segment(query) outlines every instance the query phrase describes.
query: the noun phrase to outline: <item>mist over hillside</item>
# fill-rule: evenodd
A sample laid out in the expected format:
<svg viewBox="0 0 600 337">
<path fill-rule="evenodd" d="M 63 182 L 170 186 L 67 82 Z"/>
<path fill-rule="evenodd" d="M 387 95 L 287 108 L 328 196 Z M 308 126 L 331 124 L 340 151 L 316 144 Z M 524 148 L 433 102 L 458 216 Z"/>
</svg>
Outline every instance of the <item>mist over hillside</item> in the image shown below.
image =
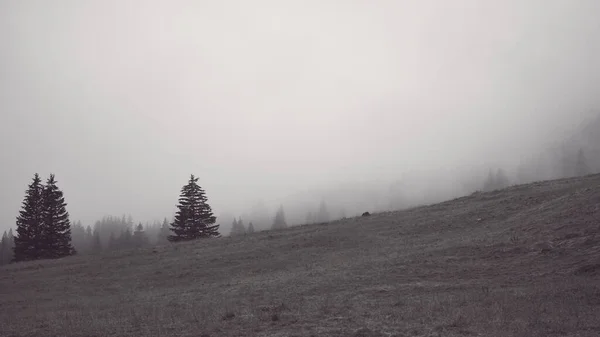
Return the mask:
<svg viewBox="0 0 600 337">
<path fill-rule="evenodd" d="M 484 185 L 490 171 L 502 170 L 511 183 L 559 177 L 568 173 L 573 154 L 582 149 L 592 170 L 598 170 L 597 123 L 590 119 L 600 111 L 600 80 L 599 1 L 591 0 L 473 1 L 469 0 L 416 2 L 338 2 L 308 1 L 293 3 L 268 0 L 188 4 L 133 0 L 128 6 L 114 1 L 77 2 L 60 8 L 44 1 L 0 2 L 0 154 L 3 160 L 0 195 L 0 230 L 14 228 L 27 182 L 36 171 L 44 176 L 54 172 L 64 193 L 70 218 L 88 227 L 108 216 L 131 215 L 135 223 L 154 224 L 173 217 L 181 183 L 192 173 L 197 175 L 226 234 L 234 218 L 254 219 L 261 228 L 268 228 L 281 205 L 290 224 L 301 224 L 325 202 L 333 218 L 362 212 L 406 208 L 468 194 Z"/>
<path fill-rule="evenodd" d="M 123 337 L 307 336 L 372 337 L 426 336 L 597 337 L 600 333 L 600 100 L 600 0 L 437 0 L 419 1 L 263 0 L 175 1 L 153 0 L 0 1 L 0 335 L 14 337 L 62 336 Z"/>
<path fill-rule="evenodd" d="M 556 130 L 553 138 L 542 144 L 535 152 L 517 157 L 503 163 L 472 161 L 457 167 L 430 168 L 417 171 L 399 173 L 395 179 L 348 182 L 317 188 L 307 188 L 296 193 L 291 193 L 273 201 L 269 208 L 264 202 L 258 202 L 252 207 L 240 210 L 236 215 L 232 212 L 222 214 L 220 218 L 225 228 L 238 216 L 264 229 L 270 228 L 276 207 L 280 204 L 284 205 L 290 224 L 307 224 L 307 214 L 316 213 L 321 202 L 326 203 L 333 219 L 360 215 L 364 211 L 376 212 L 403 209 L 435 203 L 466 195 L 483 189 L 489 171 L 499 169 L 505 170 L 510 185 L 526 184 L 536 181 L 556 179 L 577 176 L 573 168 L 576 164 L 578 151 L 583 151 L 585 157 L 588 174 L 600 172 L 600 114 L 590 114 L 579 123 L 571 125 L 567 124 Z"/>
</svg>

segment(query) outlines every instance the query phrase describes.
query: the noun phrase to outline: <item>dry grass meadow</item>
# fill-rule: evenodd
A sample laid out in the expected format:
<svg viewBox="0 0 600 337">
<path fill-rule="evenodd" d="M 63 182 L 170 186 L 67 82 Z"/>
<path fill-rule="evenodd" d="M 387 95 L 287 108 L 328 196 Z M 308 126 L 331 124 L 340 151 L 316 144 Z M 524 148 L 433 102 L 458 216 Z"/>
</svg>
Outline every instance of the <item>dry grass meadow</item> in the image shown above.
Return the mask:
<svg viewBox="0 0 600 337">
<path fill-rule="evenodd" d="M 0 336 L 146 336 L 150 337 L 169 336 L 340 336 L 363 337 L 396 336 L 600 336 L 600 174 L 583 178 L 567 179 L 523 185 L 489 193 L 480 193 L 435 205 L 277 231 L 263 232 L 244 237 L 224 238 L 93 256 L 79 256 L 56 260 L 14 264 L 0 268 Z"/>
</svg>

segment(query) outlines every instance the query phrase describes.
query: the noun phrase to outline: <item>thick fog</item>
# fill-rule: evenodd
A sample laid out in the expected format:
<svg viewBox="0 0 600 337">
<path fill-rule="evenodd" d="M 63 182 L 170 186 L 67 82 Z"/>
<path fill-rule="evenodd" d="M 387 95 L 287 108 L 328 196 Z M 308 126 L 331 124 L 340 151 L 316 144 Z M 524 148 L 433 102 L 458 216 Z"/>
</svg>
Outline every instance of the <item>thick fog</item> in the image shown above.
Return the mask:
<svg viewBox="0 0 600 337">
<path fill-rule="evenodd" d="M 13 227 L 27 185 L 36 171 L 45 179 L 52 172 L 65 194 L 71 218 L 90 225 L 105 215 L 131 214 L 137 223 L 173 217 L 180 189 L 192 173 L 197 175 L 226 234 L 232 216 L 272 215 L 282 203 L 294 223 L 303 222 L 305 213 L 326 200 L 333 217 L 428 202 L 472 192 L 490 169 L 505 168 L 510 175 L 522 161 L 563 140 L 600 108 L 600 0 L 534 0 L 342 1 L 314 0 L 196 1 L 37 1 L 0 1 L 0 153 L 1 157 L 0 230 Z M 404 191 L 400 205 L 388 201 L 391 184 Z"/>
</svg>

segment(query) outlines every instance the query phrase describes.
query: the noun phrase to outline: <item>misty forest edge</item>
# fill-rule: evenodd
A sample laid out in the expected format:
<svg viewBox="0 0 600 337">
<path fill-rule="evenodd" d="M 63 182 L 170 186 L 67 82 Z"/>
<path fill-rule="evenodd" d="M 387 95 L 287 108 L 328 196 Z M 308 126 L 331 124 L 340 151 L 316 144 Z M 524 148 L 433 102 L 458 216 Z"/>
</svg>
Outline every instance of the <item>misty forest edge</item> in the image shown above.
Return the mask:
<svg viewBox="0 0 600 337">
<path fill-rule="evenodd" d="M 28 186 L 16 223 L 16 236 L 13 232 L 12 228 L 4 232 L 0 244 L 0 265 L 15 262 L 59 258 L 80 253 L 96 253 L 106 250 L 140 248 L 156 244 L 172 243 L 207 238 L 221 237 L 218 224 L 210 206 L 205 192 L 198 184 L 199 179 L 192 174 L 187 183 L 181 189 L 177 211 L 171 223 L 165 217 L 163 222 L 145 226 L 141 223 L 135 226 L 131 216 L 114 217 L 106 216 L 101 220 L 96 222 L 93 229 L 90 225 L 84 227 L 80 221 L 71 222 L 66 208 L 67 204 L 53 173 L 43 185 L 39 174 L 35 173 L 32 181 Z M 583 150 L 580 149 L 563 172 L 563 176 L 583 176 L 592 173 Z M 510 186 L 510 181 L 502 169 L 490 170 L 480 190 L 486 192 L 502 189 Z M 318 211 L 306 213 L 306 224 L 325 223 L 333 220 L 329 213 L 325 202 L 321 201 Z M 255 225 L 250 221 L 246 227 L 242 218 L 234 218 L 230 232 L 231 236 L 250 234 L 256 231 Z M 271 225 L 272 230 L 284 229 L 288 227 L 283 206 L 279 205 Z M 340 218 L 346 218 L 343 213 Z"/>
</svg>

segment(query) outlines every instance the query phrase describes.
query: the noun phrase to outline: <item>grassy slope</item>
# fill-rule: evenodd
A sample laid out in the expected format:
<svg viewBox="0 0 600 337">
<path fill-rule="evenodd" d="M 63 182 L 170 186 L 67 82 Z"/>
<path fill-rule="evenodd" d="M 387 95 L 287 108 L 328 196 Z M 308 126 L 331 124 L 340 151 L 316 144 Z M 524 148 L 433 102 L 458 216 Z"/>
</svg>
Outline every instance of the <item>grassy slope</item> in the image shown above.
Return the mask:
<svg viewBox="0 0 600 337">
<path fill-rule="evenodd" d="M 110 253 L 12 265 L 0 269 L 0 335 L 7 336 L 524 336 L 600 336 L 600 174 L 580 179 L 567 179 L 513 187 L 497 192 L 477 194 L 439 204 L 405 211 L 376 214 L 370 217 L 341 220 L 324 225 L 302 226 L 283 231 L 258 233 L 247 237 L 218 239 L 136 251 Z"/>
</svg>

